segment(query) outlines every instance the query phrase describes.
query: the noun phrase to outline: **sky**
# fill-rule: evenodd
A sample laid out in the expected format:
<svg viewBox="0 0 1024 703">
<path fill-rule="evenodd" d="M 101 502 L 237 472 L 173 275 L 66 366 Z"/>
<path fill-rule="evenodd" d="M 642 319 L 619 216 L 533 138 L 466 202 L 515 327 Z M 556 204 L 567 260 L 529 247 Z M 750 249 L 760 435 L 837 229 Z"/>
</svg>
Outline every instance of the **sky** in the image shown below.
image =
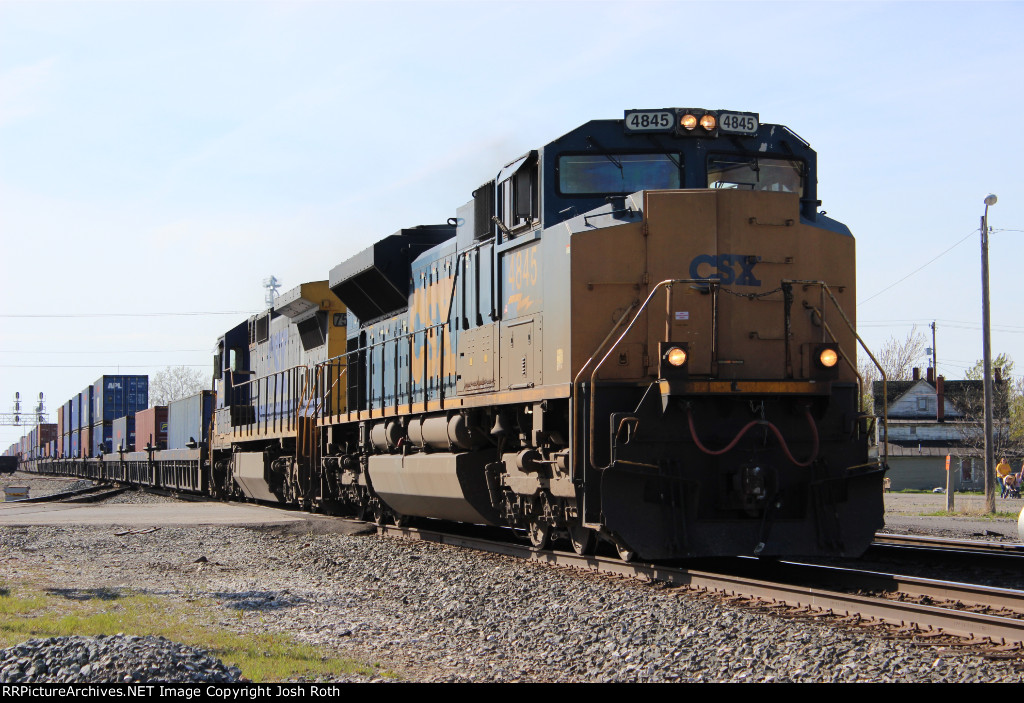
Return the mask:
<svg viewBox="0 0 1024 703">
<path fill-rule="evenodd" d="M 104 373 L 154 373 L 171 364 L 210 370 L 216 337 L 264 306 L 262 280 L 274 274 L 285 291 L 304 281 L 327 279 L 330 268 L 399 228 L 444 221 L 507 162 L 591 119 L 620 119 L 625 109 L 695 106 L 759 113 L 762 122 L 785 124 L 809 142 L 819 155 L 819 195 L 829 216 L 848 225 L 858 239 L 858 331 L 873 349 L 916 330 L 929 336 L 936 321 L 939 373 L 957 379 L 982 356 L 979 224 L 989 192 L 1000 198 L 989 211 L 993 355 L 1004 351 L 1024 366 L 1024 332 L 1018 271 L 1024 258 L 1024 174 L 1021 143 L 1024 2 L 341 2 L 92 2 L 0 1 L 0 263 L 6 290 L 0 298 L 0 412 L 8 411 L 16 391 L 28 399 L 44 393 L 51 422 L 59 405 Z M 0 427 L 0 450 L 25 433 L 24 428 Z"/>
</svg>

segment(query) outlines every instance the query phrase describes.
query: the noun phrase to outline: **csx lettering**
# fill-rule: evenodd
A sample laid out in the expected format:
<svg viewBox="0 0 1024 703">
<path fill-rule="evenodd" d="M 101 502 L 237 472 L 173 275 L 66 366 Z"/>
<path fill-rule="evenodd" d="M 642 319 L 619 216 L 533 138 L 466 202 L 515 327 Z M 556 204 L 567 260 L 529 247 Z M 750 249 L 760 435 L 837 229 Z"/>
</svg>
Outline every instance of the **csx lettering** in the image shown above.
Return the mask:
<svg viewBox="0 0 1024 703">
<path fill-rule="evenodd" d="M 537 280 L 537 271 L 536 246 L 525 250 L 520 250 L 506 259 L 507 273 L 507 281 L 510 288 L 517 290 L 529 285 L 535 285 Z"/>
<path fill-rule="evenodd" d="M 723 285 L 760 286 L 762 281 L 754 277 L 753 269 L 760 257 L 745 255 L 722 254 L 716 255 L 704 254 L 696 257 L 692 260 L 689 270 L 690 277 L 696 279 L 718 279 Z"/>
</svg>

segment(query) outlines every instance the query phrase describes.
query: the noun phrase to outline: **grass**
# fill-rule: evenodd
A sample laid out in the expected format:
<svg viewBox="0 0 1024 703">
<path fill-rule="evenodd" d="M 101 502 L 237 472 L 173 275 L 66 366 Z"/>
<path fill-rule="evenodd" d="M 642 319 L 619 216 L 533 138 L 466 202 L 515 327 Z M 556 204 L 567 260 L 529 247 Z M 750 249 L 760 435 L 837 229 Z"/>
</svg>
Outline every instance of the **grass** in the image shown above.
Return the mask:
<svg viewBox="0 0 1024 703">
<path fill-rule="evenodd" d="M 168 598 L 111 589 L 46 589 L 8 584 L 0 588 L 0 649 L 29 639 L 62 636 L 128 633 L 136 635 L 156 635 L 206 650 L 229 666 L 238 666 L 246 678 L 256 682 L 269 682 L 300 678 L 313 679 L 334 674 L 352 673 L 391 676 L 377 666 L 326 654 L 316 647 L 298 642 L 290 635 L 275 633 L 237 634 L 222 624 L 223 612 L 211 601 L 203 600 L 181 603 Z M 255 617 L 240 611 L 239 617 Z"/>
<path fill-rule="evenodd" d="M 1008 518 L 1016 520 L 1019 514 L 1018 512 L 1007 512 L 1005 511 L 992 513 L 975 511 L 949 511 L 941 510 L 939 511 L 925 512 L 919 513 L 920 516 L 931 517 L 969 517 L 977 519 L 1003 519 Z"/>
</svg>

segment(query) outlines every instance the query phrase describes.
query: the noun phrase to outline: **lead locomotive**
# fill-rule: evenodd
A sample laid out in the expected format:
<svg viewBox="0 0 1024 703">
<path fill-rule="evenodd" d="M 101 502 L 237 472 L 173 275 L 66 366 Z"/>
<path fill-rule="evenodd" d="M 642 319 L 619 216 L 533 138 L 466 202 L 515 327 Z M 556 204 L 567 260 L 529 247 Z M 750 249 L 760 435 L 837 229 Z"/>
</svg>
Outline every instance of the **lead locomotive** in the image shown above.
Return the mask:
<svg viewBox="0 0 1024 703">
<path fill-rule="evenodd" d="M 856 365 L 854 240 L 847 228 L 818 211 L 816 153 L 786 126 L 762 124 L 755 113 L 672 108 L 627 111 L 623 120 L 594 120 L 508 164 L 446 223 L 403 229 L 330 270 L 329 281 L 306 284 L 220 339 L 217 360 L 217 408 L 201 470 L 204 490 L 394 521 L 428 518 L 520 527 L 538 547 L 563 536 L 582 554 L 610 542 L 623 558 L 668 559 L 709 555 L 859 555 L 882 525 L 882 463 L 868 461 L 868 416 L 860 412 Z"/>
</svg>

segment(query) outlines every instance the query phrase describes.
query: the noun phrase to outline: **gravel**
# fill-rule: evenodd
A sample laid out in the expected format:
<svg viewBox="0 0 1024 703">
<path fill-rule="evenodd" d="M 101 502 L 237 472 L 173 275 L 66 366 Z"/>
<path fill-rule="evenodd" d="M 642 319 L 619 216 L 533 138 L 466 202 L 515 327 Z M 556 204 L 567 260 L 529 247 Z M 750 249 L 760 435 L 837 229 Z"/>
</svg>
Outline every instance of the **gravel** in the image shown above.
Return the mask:
<svg viewBox="0 0 1024 703">
<path fill-rule="evenodd" d="M 296 526 L 252 528 L 210 526 L 164 527 L 157 532 L 116 535 L 117 527 L 0 527 L 0 558 L 6 583 L 73 583 L 77 589 L 112 588 L 151 593 L 181 602 L 205 598 L 216 604 L 221 627 L 244 633 L 286 632 L 329 653 L 372 662 L 403 680 L 429 682 L 1023 682 L 1024 674 L 1020 661 L 988 659 L 960 648 L 917 644 L 872 632 L 762 614 L 713 596 L 587 572 L 558 568 L 436 544 L 377 537 L 338 521 L 322 520 Z M 143 637 L 133 644 L 159 651 L 151 680 L 168 680 L 176 668 L 175 644 Z M 6 672 L 13 662 L 59 659 L 70 644 L 30 646 L 31 654 L 0 652 L 0 671 Z M 102 680 L 116 681 L 142 666 L 133 663 Z M 369 681 L 367 677 L 339 674 L 330 681 Z M 89 676 L 108 676 L 91 667 Z M 81 667 L 100 661 L 92 656 Z"/>
<path fill-rule="evenodd" d="M 31 640 L 0 651 L 0 683 L 39 683 L 43 682 L 108 683 L 195 682 L 230 683 L 240 681 L 240 669 L 226 667 L 218 660 L 193 648 L 158 637 L 127 636 L 120 633 L 113 636 L 100 635 L 95 637 L 71 636 Z"/>
</svg>

